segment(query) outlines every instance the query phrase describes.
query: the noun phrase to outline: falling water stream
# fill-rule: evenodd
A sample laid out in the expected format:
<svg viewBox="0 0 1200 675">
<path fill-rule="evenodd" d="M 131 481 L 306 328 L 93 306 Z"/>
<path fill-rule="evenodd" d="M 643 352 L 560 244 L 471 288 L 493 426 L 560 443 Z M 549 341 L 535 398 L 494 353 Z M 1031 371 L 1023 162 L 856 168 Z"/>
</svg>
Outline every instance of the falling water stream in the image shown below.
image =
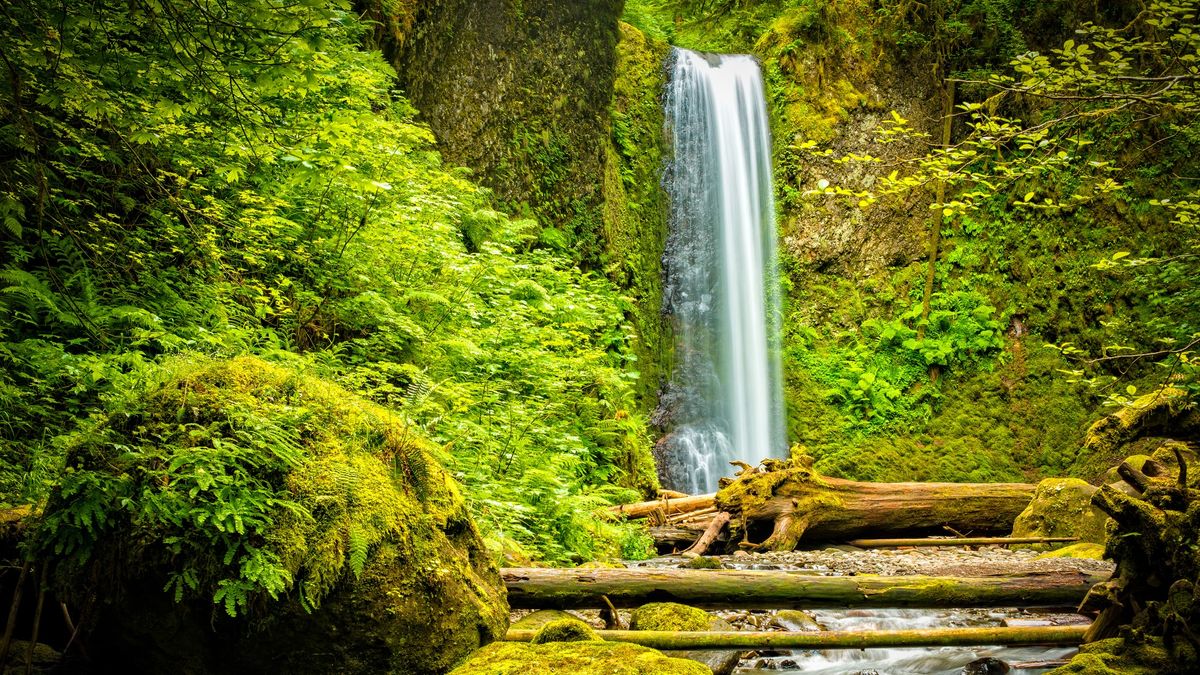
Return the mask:
<svg viewBox="0 0 1200 675">
<path fill-rule="evenodd" d="M 677 341 L 672 379 L 661 399 L 659 415 L 672 428 L 659 447 L 660 469 L 665 485 L 691 493 L 714 491 L 719 478 L 732 472 L 729 461 L 740 460 L 753 464 L 786 450 L 779 351 L 779 305 L 775 250 L 775 231 L 770 138 L 760 67 L 751 56 L 712 55 L 673 49 L 666 103 L 666 122 L 673 153 L 664 181 L 670 200 L 670 225 L 664 260 L 664 312 L 670 316 Z"/>
</svg>

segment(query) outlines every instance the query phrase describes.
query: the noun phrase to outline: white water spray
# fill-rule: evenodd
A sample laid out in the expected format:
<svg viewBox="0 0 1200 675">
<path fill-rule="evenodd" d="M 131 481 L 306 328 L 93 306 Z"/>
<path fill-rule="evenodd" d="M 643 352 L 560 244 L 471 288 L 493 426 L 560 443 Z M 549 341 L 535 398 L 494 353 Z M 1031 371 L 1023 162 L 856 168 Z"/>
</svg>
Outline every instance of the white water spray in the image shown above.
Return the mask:
<svg viewBox="0 0 1200 675">
<path fill-rule="evenodd" d="M 671 201 L 670 231 L 665 256 L 664 312 L 670 314 L 677 339 L 673 377 L 660 403 L 659 418 L 671 427 L 658 452 L 665 484 L 691 493 L 715 491 L 719 477 L 731 474 L 730 459 L 754 463 L 786 452 L 779 353 L 779 313 L 770 137 L 760 68 L 750 56 L 706 55 L 675 48 L 666 100 L 667 133 L 673 144 L 673 157 L 664 182 Z"/>
</svg>

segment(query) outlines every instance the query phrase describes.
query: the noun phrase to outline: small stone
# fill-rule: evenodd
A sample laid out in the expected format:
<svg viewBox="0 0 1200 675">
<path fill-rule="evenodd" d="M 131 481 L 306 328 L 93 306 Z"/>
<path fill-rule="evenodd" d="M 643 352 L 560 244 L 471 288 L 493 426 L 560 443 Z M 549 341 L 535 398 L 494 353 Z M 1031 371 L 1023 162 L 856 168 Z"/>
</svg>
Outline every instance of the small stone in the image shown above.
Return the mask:
<svg viewBox="0 0 1200 675">
<path fill-rule="evenodd" d="M 967 664 L 962 671 L 962 675 L 1003 675 L 1009 672 L 1011 669 L 1009 665 L 1003 661 L 992 657 L 987 657 L 978 659 Z"/>
</svg>

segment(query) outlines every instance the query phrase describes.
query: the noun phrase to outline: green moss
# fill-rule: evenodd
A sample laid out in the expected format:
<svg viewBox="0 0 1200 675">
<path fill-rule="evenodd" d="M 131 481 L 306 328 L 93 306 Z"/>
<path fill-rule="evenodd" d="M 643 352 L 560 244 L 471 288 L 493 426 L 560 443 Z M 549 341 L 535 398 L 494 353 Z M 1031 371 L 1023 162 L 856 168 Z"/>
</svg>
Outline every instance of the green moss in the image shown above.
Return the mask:
<svg viewBox="0 0 1200 675">
<path fill-rule="evenodd" d="M 1119 410 L 1096 421 L 1088 430 L 1082 449 L 1072 471 L 1077 475 L 1092 476 L 1102 474 L 1107 468 L 1119 463 L 1128 450 L 1127 446 L 1141 437 L 1174 434 L 1187 434 L 1189 429 L 1200 430 L 1200 413 L 1196 412 L 1185 392 L 1178 389 L 1169 388 L 1140 396 Z M 1169 461 L 1174 464 L 1173 452 Z"/>
<path fill-rule="evenodd" d="M 1094 642 L 1081 646 L 1079 653 L 1065 666 L 1049 671 L 1048 675 L 1162 675 L 1187 672 L 1171 661 L 1160 640 L 1129 646 L 1123 638 L 1113 638 Z"/>
<path fill-rule="evenodd" d="M 180 634 L 194 639 L 194 653 L 230 669 L 418 673 L 444 672 L 467 653 L 503 633 L 508 619 L 503 587 L 454 481 L 430 456 L 427 445 L 404 420 L 325 381 L 250 357 L 221 361 L 179 358 L 167 366 L 165 381 L 119 405 L 121 410 L 74 437 L 60 494 L 47 506 L 40 547 L 64 554 L 57 569 L 67 595 L 98 592 L 113 599 L 96 625 L 103 652 L 127 650 L 139 669 L 152 672 L 166 667 L 152 659 L 175 652 L 169 644 Z M 103 505 L 106 518 L 98 523 L 87 516 L 95 505 Z M 214 620 L 212 602 L 221 606 L 234 619 Z M 356 626 L 351 637 L 338 637 L 344 625 Z"/>
<path fill-rule="evenodd" d="M 523 617 L 516 622 L 510 625 L 510 629 L 515 630 L 535 630 L 539 629 L 546 624 L 552 621 L 558 621 L 572 619 L 578 620 L 578 617 L 568 612 L 560 610 L 538 610 Z"/>
<path fill-rule="evenodd" d="M 1081 542 L 1040 554 L 1035 559 L 1069 558 L 1099 560 L 1104 558 L 1105 546 L 1099 543 Z"/>
<path fill-rule="evenodd" d="M 520 643 L 502 642 L 490 645 L 475 653 L 468 661 L 452 672 L 452 675 L 560 675 L 567 672 L 576 675 L 711 675 L 712 671 L 700 664 L 689 660 L 670 658 L 655 650 L 631 644 L 600 642 L 557 643 L 538 645 Z"/>
<path fill-rule="evenodd" d="M 660 380 L 669 372 L 673 342 L 661 313 L 662 291 L 661 261 L 667 233 L 667 203 L 661 181 L 665 158 L 664 120 L 661 99 L 665 85 L 665 65 L 670 45 L 647 36 L 627 23 L 620 23 L 616 55 L 616 72 L 610 107 L 611 130 L 604 147 L 603 199 L 604 209 L 600 259 L 605 274 L 629 294 L 634 304 L 628 312 L 639 337 L 637 352 L 640 375 L 636 390 L 646 410 L 652 409 Z"/>
<path fill-rule="evenodd" d="M 630 627 L 634 630 L 667 631 L 700 631 L 709 630 L 712 623 L 712 617 L 703 610 L 676 603 L 651 603 L 638 608 L 632 613 Z"/>
<path fill-rule="evenodd" d="M 1106 530 L 1107 516 L 1093 506 L 1091 500 L 1096 488 L 1079 479 L 1047 479 L 1039 483 L 1030 504 L 1015 520 L 1012 535 L 1016 537 L 1078 537 L 1082 542 L 1102 544 L 1106 541 Z"/>
<path fill-rule="evenodd" d="M 724 565 L 718 558 L 705 556 L 698 556 L 687 561 L 683 566 L 688 569 L 723 569 Z"/>
<path fill-rule="evenodd" d="M 597 641 L 601 639 L 592 628 L 582 621 L 576 618 L 564 618 L 550 621 L 541 626 L 532 639 L 532 644 L 539 645 L 550 643 Z"/>
</svg>

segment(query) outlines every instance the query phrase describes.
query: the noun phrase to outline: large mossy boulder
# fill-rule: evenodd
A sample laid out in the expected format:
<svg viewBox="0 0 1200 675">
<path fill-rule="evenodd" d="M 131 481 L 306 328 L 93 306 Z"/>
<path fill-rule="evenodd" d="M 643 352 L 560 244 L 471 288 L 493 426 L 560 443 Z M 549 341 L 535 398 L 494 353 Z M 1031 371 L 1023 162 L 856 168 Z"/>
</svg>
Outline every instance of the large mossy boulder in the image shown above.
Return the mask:
<svg viewBox="0 0 1200 675">
<path fill-rule="evenodd" d="M 1033 498 L 1027 507 L 1014 521 L 1012 537 L 1076 537 L 1082 542 L 1105 543 L 1107 516 L 1092 505 L 1091 499 L 1097 488 L 1082 480 L 1071 478 L 1053 478 L 1043 480 L 1038 484 Z"/>
<path fill-rule="evenodd" d="M 722 618 L 710 614 L 704 610 L 680 604 L 664 602 L 644 605 L 633 611 L 630 621 L 630 628 L 634 630 L 661 631 L 731 631 L 735 628 Z M 729 675 L 736 667 L 740 659 L 740 652 L 735 650 L 667 650 L 662 653 L 672 657 L 691 660 L 702 664 L 716 675 Z"/>
<path fill-rule="evenodd" d="M 503 586 L 453 479 L 432 459 L 427 445 L 399 418 L 325 381 L 250 357 L 229 361 L 182 360 L 168 366 L 160 383 L 112 404 L 108 415 L 72 439 L 62 486 L 50 501 L 37 542 L 56 561 L 60 590 L 77 605 L 90 606 L 87 646 L 99 669 L 133 673 L 232 673 L 236 672 L 444 674 L 473 651 L 504 634 L 509 614 Z"/>
<path fill-rule="evenodd" d="M 492 644 L 477 652 L 464 664 L 454 671 L 451 675 L 557 675 L 563 673 L 574 675 L 712 675 L 709 668 L 694 661 L 670 657 L 661 652 L 637 645 L 598 640 L 581 640 L 580 636 L 591 630 L 576 618 L 546 623 L 539 631 L 534 643 L 505 642 Z"/>
<path fill-rule="evenodd" d="M 1083 645 L 1076 656 L 1066 665 L 1051 671 L 1046 675 L 1165 675 L 1175 673 L 1196 672 L 1189 669 L 1180 669 L 1178 664 L 1173 662 L 1159 640 L 1148 639 L 1139 643 L 1129 643 L 1123 638 L 1111 638 Z"/>
</svg>

